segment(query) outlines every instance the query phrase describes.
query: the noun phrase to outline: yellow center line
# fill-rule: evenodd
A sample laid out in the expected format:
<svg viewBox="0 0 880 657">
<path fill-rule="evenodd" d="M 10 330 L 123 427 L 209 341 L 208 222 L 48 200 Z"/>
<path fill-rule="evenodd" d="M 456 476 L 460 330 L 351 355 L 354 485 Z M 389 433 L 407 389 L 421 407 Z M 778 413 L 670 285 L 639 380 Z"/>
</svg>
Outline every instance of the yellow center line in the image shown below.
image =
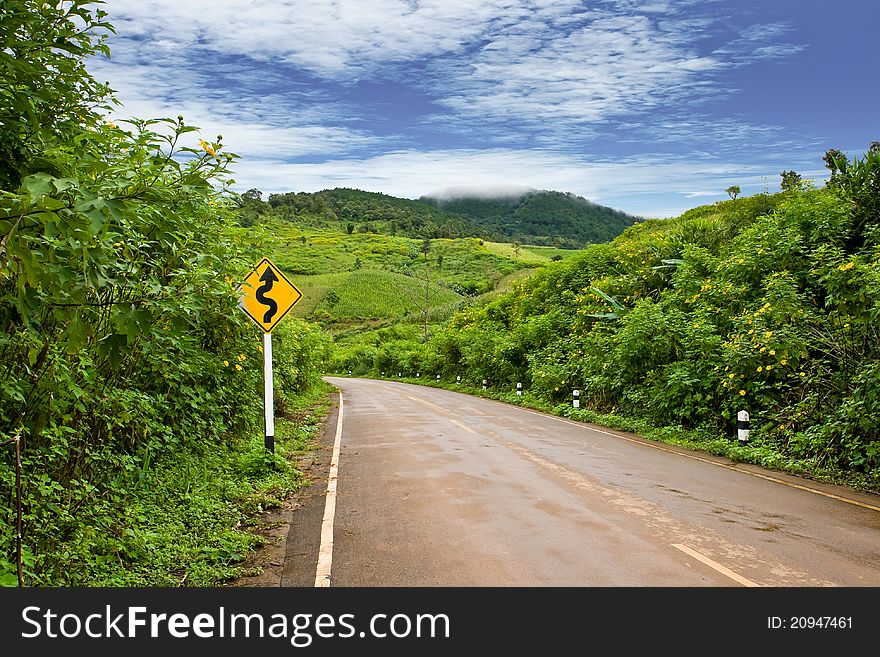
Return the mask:
<svg viewBox="0 0 880 657">
<path fill-rule="evenodd" d="M 747 587 L 760 587 L 760 585 L 742 576 L 714 561 L 708 557 L 699 553 L 685 545 L 681 544 L 672 544 L 673 547 L 685 553 L 733 580 Z"/>
<path fill-rule="evenodd" d="M 756 477 L 792 488 L 802 490 L 849 504 L 880 512 L 880 506 L 874 505 L 838 495 L 807 486 L 797 484 L 766 474 L 751 471 L 666 447 L 649 442 L 645 439 L 638 439 L 592 427 L 585 424 L 532 410 L 523 407 L 515 406 L 519 410 L 544 418 L 550 419 L 583 429 L 585 429 L 627 441 L 715 466 Z M 409 398 L 415 401 L 420 401 L 441 411 L 448 415 L 449 411 L 431 402 L 403 393 Z M 510 405 L 493 399 L 497 404 Z"/>
<path fill-rule="evenodd" d="M 785 481 L 776 477 L 743 469 L 666 447 L 641 440 L 632 438 L 619 434 L 601 430 L 584 424 L 522 408 L 519 409 L 524 412 L 565 423 L 582 429 L 586 429 L 669 453 L 676 454 L 691 459 L 773 482 L 837 500 L 843 502 L 880 512 L 880 507 L 809 487 Z"/>
<path fill-rule="evenodd" d="M 404 396 L 414 401 L 420 402 L 433 408 L 448 418 L 450 422 L 470 433 L 475 434 L 477 433 L 477 431 L 465 425 L 452 417 L 451 418 L 452 413 L 447 409 L 426 400 L 404 393 Z"/>
<path fill-rule="evenodd" d="M 474 434 L 478 433 L 475 430 L 461 423 L 454 419 L 450 419 L 451 422 L 456 425 L 468 432 Z"/>
</svg>

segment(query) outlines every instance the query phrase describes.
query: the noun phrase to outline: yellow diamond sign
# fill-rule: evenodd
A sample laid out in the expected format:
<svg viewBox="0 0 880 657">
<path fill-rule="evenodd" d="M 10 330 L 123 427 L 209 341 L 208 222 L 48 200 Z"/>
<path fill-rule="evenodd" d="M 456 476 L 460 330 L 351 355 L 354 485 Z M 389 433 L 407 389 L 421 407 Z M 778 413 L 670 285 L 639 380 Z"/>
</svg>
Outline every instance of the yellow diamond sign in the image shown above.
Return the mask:
<svg viewBox="0 0 880 657">
<path fill-rule="evenodd" d="M 264 332 L 269 333 L 302 297 L 302 293 L 295 287 L 273 263 L 264 258 L 245 279 L 238 289 L 241 294 L 239 306 Z"/>
</svg>

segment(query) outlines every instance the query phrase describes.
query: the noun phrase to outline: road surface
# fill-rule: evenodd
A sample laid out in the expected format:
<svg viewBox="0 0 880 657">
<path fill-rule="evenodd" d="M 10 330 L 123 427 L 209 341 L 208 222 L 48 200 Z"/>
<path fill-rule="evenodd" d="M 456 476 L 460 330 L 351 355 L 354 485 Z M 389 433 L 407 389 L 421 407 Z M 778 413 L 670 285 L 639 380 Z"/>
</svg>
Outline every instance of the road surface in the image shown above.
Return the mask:
<svg viewBox="0 0 880 657">
<path fill-rule="evenodd" d="M 299 570 L 309 560 L 318 567 L 306 573 L 319 586 L 710 586 L 820 586 L 880 586 L 880 498 L 642 439 L 627 433 L 593 427 L 507 404 L 440 389 L 397 382 L 346 378 L 327 378 L 342 392 L 342 427 L 329 426 L 331 438 L 336 431 L 335 492 L 329 505 L 321 495 L 321 513 L 312 508 L 311 516 L 324 524 L 297 525 L 297 535 L 306 535 L 307 551 L 292 538 L 288 553 Z M 298 578 L 286 572 L 288 585 Z"/>
</svg>

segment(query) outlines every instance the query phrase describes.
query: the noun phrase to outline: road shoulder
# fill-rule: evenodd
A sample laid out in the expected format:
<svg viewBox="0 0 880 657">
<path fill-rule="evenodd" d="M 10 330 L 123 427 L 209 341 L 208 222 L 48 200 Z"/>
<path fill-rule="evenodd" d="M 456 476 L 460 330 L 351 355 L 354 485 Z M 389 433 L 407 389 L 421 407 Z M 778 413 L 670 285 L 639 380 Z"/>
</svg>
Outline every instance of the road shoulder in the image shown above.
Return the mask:
<svg viewBox="0 0 880 657">
<path fill-rule="evenodd" d="M 317 447 L 298 459 L 297 467 L 306 477 L 309 484 L 284 501 L 280 508 L 270 510 L 263 514 L 252 531 L 265 537 L 267 542 L 248 557 L 242 566 L 243 572 L 256 571 L 254 575 L 240 576 L 225 585 L 231 587 L 313 587 L 317 564 L 328 475 L 332 456 L 334 435 L 338 418 L 338 393 L 333 393 L 330 410 L 316 438 Z"/>
</svg>

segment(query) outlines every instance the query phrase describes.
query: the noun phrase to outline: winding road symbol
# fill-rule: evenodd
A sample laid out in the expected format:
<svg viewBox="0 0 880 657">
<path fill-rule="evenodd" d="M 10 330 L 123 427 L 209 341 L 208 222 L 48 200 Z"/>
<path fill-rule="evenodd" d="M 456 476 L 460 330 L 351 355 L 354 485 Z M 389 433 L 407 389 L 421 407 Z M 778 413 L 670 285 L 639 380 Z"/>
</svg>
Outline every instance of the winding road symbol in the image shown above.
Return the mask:
<svg viewBox="0 0 880 657">
<path fill-rule="evenodd" d="M 302 293 L 295 287 L 273 263 L 264 258 L 251 272 L 238 288 L 240 295 L 239 307 L 266 333 L 270 332 L 302 297 Z"/>
<path fill-rule="evenodd" d="M 271 323 L 272 317 L 278 312 L 278 306 L 275 300 L 265 296 L 279 279 L 272 267 L 267 267 L 265 271 L 259 279 L 264 284 L 256 290 L 255 297 L 261 303 L 269 307 L 265 313 L 262 320 L 265 325 Z"/>
</svg>

